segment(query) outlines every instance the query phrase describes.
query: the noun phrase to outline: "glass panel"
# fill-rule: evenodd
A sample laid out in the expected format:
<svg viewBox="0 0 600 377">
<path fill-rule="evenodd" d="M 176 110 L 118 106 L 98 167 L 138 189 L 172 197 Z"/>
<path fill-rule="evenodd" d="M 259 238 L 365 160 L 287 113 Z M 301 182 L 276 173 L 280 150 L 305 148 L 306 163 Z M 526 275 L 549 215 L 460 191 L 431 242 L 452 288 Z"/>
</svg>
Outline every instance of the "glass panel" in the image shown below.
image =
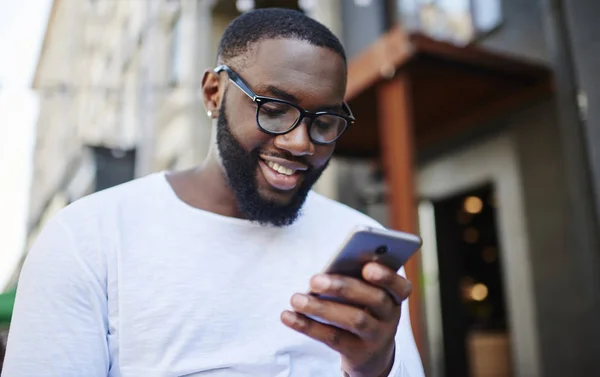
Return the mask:
<svg viewBox="0 0 600 377">
<path fill-rule="evenodd" d="M 502 13 L 500 0 L 474 0 L 473 5 L 473 15 L 475 26 L 479 33 L 485 33 L 490 31 L 499 25 L 501 22 Z"/>
<path fill-rule="evenodd" d="M 422 0 L 398 0 L 398 7 L 400 14 L 400 21 L 403 26 L 408 30 L 418 30 L 420 26 L 419 17 L 419 10 Z"/>
<path fill-rule="evenodd" d="M 407 31 L 417 31 L 436 39 L 450 42 L 461 45 L 472 42 L 476 37 L 488 32 L 497 26 L 501 20 L 501 0 L 397 0 L 400 22 Z"/>
</svg>

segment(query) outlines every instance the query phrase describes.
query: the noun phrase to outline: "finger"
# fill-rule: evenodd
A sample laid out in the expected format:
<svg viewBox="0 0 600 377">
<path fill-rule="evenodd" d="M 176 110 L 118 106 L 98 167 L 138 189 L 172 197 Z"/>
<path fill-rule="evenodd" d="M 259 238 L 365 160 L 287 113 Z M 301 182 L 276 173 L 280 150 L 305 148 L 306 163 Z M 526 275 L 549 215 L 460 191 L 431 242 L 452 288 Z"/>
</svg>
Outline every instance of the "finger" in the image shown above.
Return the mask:
<svg viewBox="0 0 600 377">
<path fill-rule="evenodd" d="M 366 264 L 363 270 L 363 278 L 368 282 L 381 288 L 385 288 L 394 299 L 397 304 L 401 304 L 409 296 L 412 291 L 412 286 L 411 282 L 398 274 L 394 271 L 378 263 L 373 262 Z"/>
<path fill-rule="evenodd" d="M 334 350 L 344 355 L 349 354 L 352 349 L 355 349 L 360 341 L 355 335 L 336 327 L 324 324 L 309 318 L 301 314 L 290 311 L 284 311 L 281 315 L 281 321 L 287 326 L 293 329 L 327 345 Z"/>
<path fill-rule="evenodd" d="M 335 326 L 352 333 L 364 339 L 373 340 L 379 336 L 380 322 L 365 310 L 348 305 L 319 298 L 303 294 L 295 294 L 291 300 L 292 307 L 295 311 L 304 315 L 321 319 Z"/>
<path fill-rule="evenodd" d="M 340 298 L 347 302 L 362 308 L 367 308 L 369 312 L 379 319 L 385 320 L 391 318 L 394 313 L 395 305 L 390 296 L 386 291 L 357 279 L 336 275 L 327 275 L 321 274 L 313 277 L 310 282 L 311 289 L 311 293 L 320 294 L 331 297 Z"/>
</svg>

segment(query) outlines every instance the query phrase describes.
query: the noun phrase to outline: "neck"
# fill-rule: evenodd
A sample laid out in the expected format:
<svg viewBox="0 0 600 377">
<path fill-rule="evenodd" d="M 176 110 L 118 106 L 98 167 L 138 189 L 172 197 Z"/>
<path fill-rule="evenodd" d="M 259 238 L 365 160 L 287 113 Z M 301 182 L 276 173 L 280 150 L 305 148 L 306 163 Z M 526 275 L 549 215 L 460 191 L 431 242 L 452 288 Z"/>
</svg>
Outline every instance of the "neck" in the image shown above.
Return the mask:
<svg viewBox="0 0 600 377">
<path fill-rule="evenodd" d="M 234 194 L 230 187 L 223 170 L 218 161 L 218 158 L 211 153 L 203 165 L 193 169 L 177 172 L 170 173 L 167 177 L 176 195 L 184 202 L 192 207 L 229 217 L 244 218 L 238 209 Z"/>
</svg>

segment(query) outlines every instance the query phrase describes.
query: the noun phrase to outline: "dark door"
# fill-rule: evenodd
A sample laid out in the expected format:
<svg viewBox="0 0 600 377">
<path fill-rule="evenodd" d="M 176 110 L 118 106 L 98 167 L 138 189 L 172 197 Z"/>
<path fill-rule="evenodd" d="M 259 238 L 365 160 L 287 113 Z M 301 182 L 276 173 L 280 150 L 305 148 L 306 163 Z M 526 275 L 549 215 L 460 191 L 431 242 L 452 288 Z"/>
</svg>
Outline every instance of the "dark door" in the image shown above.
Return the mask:
<svg viewBox="0 0 600 377">
<path fill-rule="evenodd" d="M 488 375 L 484 370 L 488 367 L 480 362 L 492 352 L 488 360 L 505 361 L 509 352 L 496 352 L 497 348 L 487 348 L 486 344 L 500 343 L 500 349 L 508 343 L 508 331 L 506 323 L 506 315 L 496 221 L 496 205 L 494 197 L 494 187 L 490 185 L 483 185 L 444 199 L 433 201 L 437 241 L 445 364 L 445 377 L 474 377 Z M 510 370 L 509 365 L 503 365 L 500 370 Z M 510 375 L 506 372 L 501 375 Z"/>
</svg>

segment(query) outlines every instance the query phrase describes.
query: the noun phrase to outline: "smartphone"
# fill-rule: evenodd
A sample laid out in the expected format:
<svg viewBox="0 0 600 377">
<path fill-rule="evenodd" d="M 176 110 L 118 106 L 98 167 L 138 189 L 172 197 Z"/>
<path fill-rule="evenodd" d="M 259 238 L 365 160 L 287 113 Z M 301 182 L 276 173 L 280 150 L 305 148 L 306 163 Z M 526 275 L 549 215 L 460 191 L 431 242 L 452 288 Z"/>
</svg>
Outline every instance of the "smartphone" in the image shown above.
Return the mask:
<svg viewBox="0 0 600 377">
<path fill-rule="evenodd" d="M 379 263 L 397 272 L 422 245 L 422 241 L 420 237 L 416 235 L 392 230 L 362 226 L 357 228 L 352 231 L 337 253 L 323 270 L 322 273 L 342 275 L 362 280 L 362 270 L 365 265 L 372 261 Z M 336 299 L 329 297 L 317 296 L 337 301 Z"/>
</svg>

